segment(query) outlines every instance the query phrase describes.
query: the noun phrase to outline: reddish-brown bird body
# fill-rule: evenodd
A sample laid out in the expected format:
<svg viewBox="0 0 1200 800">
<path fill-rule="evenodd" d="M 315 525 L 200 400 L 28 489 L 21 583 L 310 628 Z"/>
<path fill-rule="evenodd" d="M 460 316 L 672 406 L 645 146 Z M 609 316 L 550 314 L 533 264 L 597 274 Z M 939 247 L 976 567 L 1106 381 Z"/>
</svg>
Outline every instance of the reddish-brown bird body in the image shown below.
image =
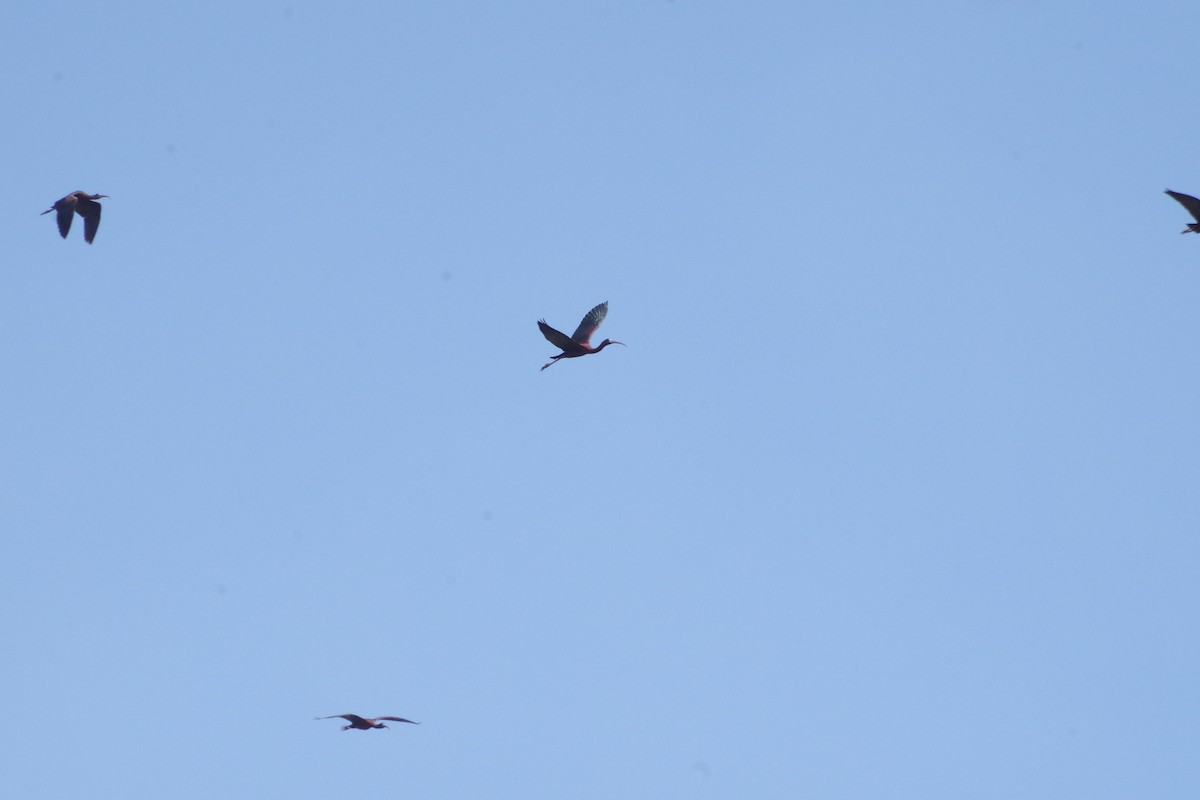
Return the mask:
<svg viewBox="0 0 1200 800">
<path fill-rule="evenodd" d="M 62 237 L 66 238 L 71 227 L 73 219 L 75 213 L 84 218 L 84 237 L 86 242 L 92 244 L 100 223 L 102 207 L 96 200 L 109 197 L 101 194 L 94 194 L 90 195 L 82 191 L 76 191 L 55 202 L 51 208 L 41 213 L 46 214 L 57 210 L 57 224 Z"/>
<path fill-rule="evenodd" d="M 372 729 L 383 729 L 388 727 L 379 720 L 383 720 L 401 722 L 412 724 L 421 724 L 414 721 L 394 716 L 384 716 L 377 718 L 364 718 L 358 715 L 352 714 L 342 714 L 315 718 L 319 720 L 337 718 L 345 719 L 349 724 L 342 727 L 343 731 L 351 729 L 367 730 Z"/>
<path fill-rule="evenodd" d="M 615 340 L 606 339 L 594 348 L 589 345 L 590 338 L 607 314 L 607 301 L 598 305 L 586 314 L 573 335 L 569 337 L 548 325 L 543 319 L 538 321 L 539 328 L 546 339 L 564 352 L 551 357 L 551 361 L 541 367 L 542 371 L 561 358 L 574 358 L 599 352 L 610 344 L 624 344 Z"/>
</svg>

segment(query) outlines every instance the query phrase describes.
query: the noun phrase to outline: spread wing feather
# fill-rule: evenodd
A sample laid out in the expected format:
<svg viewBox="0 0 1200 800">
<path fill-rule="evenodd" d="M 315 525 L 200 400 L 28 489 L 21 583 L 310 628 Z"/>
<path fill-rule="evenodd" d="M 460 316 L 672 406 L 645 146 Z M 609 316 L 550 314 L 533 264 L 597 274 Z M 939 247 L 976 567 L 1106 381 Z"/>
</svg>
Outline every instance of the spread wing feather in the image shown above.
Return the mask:
<svg viewBox="0 0 1200 800">
<path fill-rule="evenodd" d="M 74 204 L 63 203 L 57 210 L 57 223 L 61 236 L 66 239 L 72 224 L 74 213 Z"/>
<path fill-rule="evenodd" d="M 577 342 L 568 337 L 563 333 L 551 327 L 543 320 L 539 320 L 538 325 L 545 338 L 555 346 L 565 351 L 573 350 L 577 348 Z"/>
<path fill-rule="evenodd" d="M 93 242 L 100 223 L 102 207 L 100 203 L 94 201 L 89 199 L 80 199 L 76 206 L 75 210 L 84 220 L 84 238 L 89 244 Z"/>
<path fill-rule="evenodd" d="M 1189 195 L 1169 190 L 1165 190 L 1166 193 L 1178 202 L 1200 223 L 1200 199 Z"/>
<path fill-rule="evenodd" d="M 583 344 L 588 344 L 592 335 L 604 319 L 607 313 L 607 300 L 595 307 L 586 314 L 571 338 L 576 342 Z"/>
<path fill-rule="evenodd" d="M 344 719 L 353 724 L 361 723 L 365 724 L 367 720 L 355 714 L 341 714 L 339 715 L 334 715 L 315 718 L 321 720 L 325 719 L 340 718 Z"/>
</svg>

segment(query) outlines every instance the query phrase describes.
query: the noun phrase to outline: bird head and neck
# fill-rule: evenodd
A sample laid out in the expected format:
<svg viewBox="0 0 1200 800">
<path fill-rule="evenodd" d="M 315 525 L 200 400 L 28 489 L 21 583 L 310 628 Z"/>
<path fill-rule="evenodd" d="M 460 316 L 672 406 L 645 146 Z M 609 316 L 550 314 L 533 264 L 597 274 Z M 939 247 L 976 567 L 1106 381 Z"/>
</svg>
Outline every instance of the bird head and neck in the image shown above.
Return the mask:
<svg viewBox="0 0 1200 800">
<path fill-rule="evenodd" d="M 607 346 L 611 344 L 618 344 L 622 346 L 626 346 L 625 344 L 618 341 L 613 340 L 609 339 L 604 339 L 598 347 L 596 347 L 594 352 L 599 352 Z"/>
</svg>

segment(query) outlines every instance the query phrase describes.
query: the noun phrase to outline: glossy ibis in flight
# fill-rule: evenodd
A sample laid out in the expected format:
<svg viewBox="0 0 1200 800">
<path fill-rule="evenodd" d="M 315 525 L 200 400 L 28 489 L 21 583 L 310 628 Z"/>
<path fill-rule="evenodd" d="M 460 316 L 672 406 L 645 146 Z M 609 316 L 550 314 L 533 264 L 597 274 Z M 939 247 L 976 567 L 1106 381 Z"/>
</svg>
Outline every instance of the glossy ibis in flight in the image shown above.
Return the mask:
<svg viewBox="0 0 1200 800">
<path fill-rule="evenodd" d="M 1164 192 L 1180 203 L 1198 221 L 1195 223 L 1188 223 L 1187 226 L 1181 233 L 1185 234 L 1189 232 L 1200 233 L 1200 199 L 1189 195 L 1173 191 L 1168 189 Z"/>
<path fill-rule="evenodd" d="M 384 716 L 377 718 L 366 718 L 353 714 L 342 714 L 315 718 L 319 720 L 338 718 L 342 718 L 350 723 L 342 728 L 343 731 L 351 729 L 368 730 L 373 728 L 378 729 L 382 729 L 390 727 L 379 721 L 384 720 L 416 724 L 421 724 L 410 720 L 394 716 Z"/>
<path fill-rule="evenodd" d="M 55 202 L 51 208 L 41 213 L 46 214 L 57 210 L 57 224 L 62 237 L 66 238 L 71 227 L 74 213 L 78 213 L 84 220 L 84 237 L 86 242 L 92 243 L 97 232 L 101 217 L 102 206 L 96 200 L 109 197 L 101 194 L 90 195 L 82 191 L 76 191 Z"/>
<path fill-rule="evenodd" d="M 551 361 L 544 365 L 542 371 L 561 358 L 573 358 L 599 352 L 609 344 L 625 344 L 607 338 L 598 346 L 594 348 L 590 346 L 589 341 L 592 335 L 604 319 L 607 313 L 608 303 L 604 302 L 596 306 L 586 314 L 573 335 L 569 337 L 548 325 L 543 319 L 538 321 L 539 328 L 547 340 L 564 351 L 558 355 L 552 356 Z"/>
</svg>

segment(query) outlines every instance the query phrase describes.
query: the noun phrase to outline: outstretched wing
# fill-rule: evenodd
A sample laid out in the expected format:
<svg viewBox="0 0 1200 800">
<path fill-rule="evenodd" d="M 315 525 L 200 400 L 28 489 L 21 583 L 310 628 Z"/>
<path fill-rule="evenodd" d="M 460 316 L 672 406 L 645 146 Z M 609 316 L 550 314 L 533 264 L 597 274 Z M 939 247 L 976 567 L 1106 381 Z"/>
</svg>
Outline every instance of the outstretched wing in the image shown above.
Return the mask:
<svg viewBox="0 0 1200 800">
<path fill-rule="evenodd" d="M 74 214 L 74 203 L 63 203 L 57 207 L 57 224 L 62 237 L 66 238 L 71 227 Z"/>
<path fill-rule="evenodd" d="M 1189 195 L 1169 190 L 1164 190 L 1167 194 L 1184 206 L 1187 211 L 1200 223 L 1200 199 Z"/>
<path fill-rule="evenodd" d="M 337 718 L 342 718 L 353 724 L 367 724 L 367 720 L 355 714 L 341 714 L 339 715 L 334 715 L 323 717 L 317 717 L 318 720 Z"/>
<path fill-rule="evenodd" d="M 100 203 L 94 201 L 89 199 L 80 199 L 76 205 L 75 209 L 84 220 L 84 237 L 86 242 L 92 243 L 96 234 L 100 223 L 102 207 Z"/>
<path fill-rule="evenodd" d="M 595 307 L 587 313 L 574 333 L 571 338 L 576 342 L 583 344 L 588 344 L 592 335 L 604 319 L 607 313 L 607 300 Z"/>
<path fill-rule="evenodd" d="M 565 351 L 577 349 L 577 343 L 563 333 L 551 327 L 543 320 L 538 320 L 538 326 L 545 338 L 557 347 Z"/>
<path fill-rule="evenodd" d="M 384 716 L 376 718 L 379 720 L 384 720 L 402 722 L 413 724 L 421 724 L 417 722 L 407 719 L 394 716 Z"/>
</svg>

